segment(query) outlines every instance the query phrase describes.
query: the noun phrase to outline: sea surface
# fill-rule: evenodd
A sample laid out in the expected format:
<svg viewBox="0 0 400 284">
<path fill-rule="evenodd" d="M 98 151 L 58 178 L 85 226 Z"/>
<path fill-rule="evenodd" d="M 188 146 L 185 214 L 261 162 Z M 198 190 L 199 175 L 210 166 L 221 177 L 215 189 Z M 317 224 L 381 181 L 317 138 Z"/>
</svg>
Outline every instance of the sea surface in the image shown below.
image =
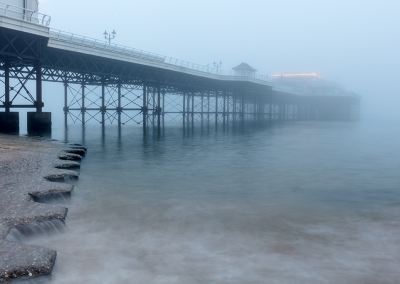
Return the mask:
<svg viewBox="0 0 400 284">
<path fill-rule="evenodd" d="M 400 137 L 399 124 L 368 122 L 313 122 L 251 124 L 225 127 L 219 126 L 183 128 L 180 124 L 167 126 L 159 134 L 150 127 L 145 135 L 141 127 L 129 126 L 88 126 L 73 125 L 53 130 L 53 138 L 83 144 L 88 147 L 88 152 L 81 164 L 80 177 L 70 198 L 47 201 L 69 208 L 65 231 L 19 237 L 20 241 L 53 249 L 58 252 L 57 263 L 52 276 L 35 279 L 29 283 L 237 283 L 400 283 Z"/>
</svg>

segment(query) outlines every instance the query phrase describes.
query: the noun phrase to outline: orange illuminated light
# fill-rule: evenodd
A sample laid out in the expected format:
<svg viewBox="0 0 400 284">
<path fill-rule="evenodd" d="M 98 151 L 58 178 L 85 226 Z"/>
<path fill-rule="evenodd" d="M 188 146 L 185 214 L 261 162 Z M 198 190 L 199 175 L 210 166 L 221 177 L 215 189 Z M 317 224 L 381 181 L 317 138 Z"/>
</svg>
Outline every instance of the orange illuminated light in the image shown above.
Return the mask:
<svg viewBox="0 0 400 284">
<path fill-rule="evenodd" d="M 324 77 L 317 75 L 319 74 L 313 73 L 287 73 L 283 74 L 274 74 L 273 77 L 314 77 L 323 79 L 322 78 Z"/>
</svg>

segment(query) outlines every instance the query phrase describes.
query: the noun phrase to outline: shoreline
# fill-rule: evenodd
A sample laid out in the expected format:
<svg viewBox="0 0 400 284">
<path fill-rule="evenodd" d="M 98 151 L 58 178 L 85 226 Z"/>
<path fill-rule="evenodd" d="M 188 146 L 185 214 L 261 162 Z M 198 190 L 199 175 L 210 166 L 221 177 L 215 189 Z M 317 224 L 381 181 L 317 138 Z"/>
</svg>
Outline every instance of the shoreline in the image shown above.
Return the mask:
<svg viewBox="0 0 400 284">
<path fill-rule="evenodd" d="M 70 170 L 81 165 L 75 160 L 80 160 L 85 153 L 85 148 L 81 146 L 65 144 L 37 138 L 0 134 L 0 283 L 15 279 L 30 278 L 51 273 L 57 257 L 57 252 L 46 248 L 8 241 L 6 238 L 11 229 L 48 221 L 57 220 L 64 222 L 69 209 L 59 206 L 35 202 L 35 199 L 45 196 L 59 194 L 70 194 L 75 186 L 61 182 L 68 178 L 77 179 L 80 173 Z"/>
</svg>

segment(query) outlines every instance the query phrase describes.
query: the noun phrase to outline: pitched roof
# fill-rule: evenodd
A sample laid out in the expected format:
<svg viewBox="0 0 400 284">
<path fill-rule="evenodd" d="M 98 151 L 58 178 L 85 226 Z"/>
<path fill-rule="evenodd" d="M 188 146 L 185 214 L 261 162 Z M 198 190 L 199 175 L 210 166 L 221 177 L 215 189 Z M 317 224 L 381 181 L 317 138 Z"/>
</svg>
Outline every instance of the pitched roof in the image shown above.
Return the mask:
<svg viewBox="0 0 400 284">
<path fill-rule="evenodd" d="M 256 72 L 257 70 L 253 68 L 246 63 L 241 63 L 241 64 L 231 69 L 236 70 L 242 70 Z"/>
</svg>

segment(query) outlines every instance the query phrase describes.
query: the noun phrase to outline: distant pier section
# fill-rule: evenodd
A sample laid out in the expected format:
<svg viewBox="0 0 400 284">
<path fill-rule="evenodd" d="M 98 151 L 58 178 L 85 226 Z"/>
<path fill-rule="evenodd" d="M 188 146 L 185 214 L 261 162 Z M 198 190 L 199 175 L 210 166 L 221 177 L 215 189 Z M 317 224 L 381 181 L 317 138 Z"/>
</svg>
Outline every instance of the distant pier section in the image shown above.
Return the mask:
<svg viewBox="0 0 400 284">
<path fill-rule="evenodd" d="M 24 108 L 33 109 L 28 114 L 28 132 L 51 131 L 51 113 L 43 112 L 44 103 L 42 93 L 42 85 L 44 81 L 62 83 L 64 88 L 63 94 L 53 94 L 54 100 L 64 100 L 63 112 L 66 124 L 70 122 L 79 123 L 97 122 L 103 124 L 139 124 L 146 128 L 149 124 L 160 128 L 167 123 L 179 121 L 184 124 L 205 123 L 235 123 L 247 121 L 312 120 L 358 120 L 360 116 L 360 97 L 354 93 L 346 92 L 337 85 L 327 82 L 321 77 L 313 73 L 301 74 L 281 74 L 270 77 L 257 74 L 255 69 L 243 62 L 229 71 L 222 70 L 132 48 L 113 44 L 109 42 L 85 37 L 49 28 L 52 17 L 38 13 L 38 0 L 0 0 L 0 90 L 0 110 L 0 131 L 19 132 L 19 113 L 11 110 Z"/>
</svg>

